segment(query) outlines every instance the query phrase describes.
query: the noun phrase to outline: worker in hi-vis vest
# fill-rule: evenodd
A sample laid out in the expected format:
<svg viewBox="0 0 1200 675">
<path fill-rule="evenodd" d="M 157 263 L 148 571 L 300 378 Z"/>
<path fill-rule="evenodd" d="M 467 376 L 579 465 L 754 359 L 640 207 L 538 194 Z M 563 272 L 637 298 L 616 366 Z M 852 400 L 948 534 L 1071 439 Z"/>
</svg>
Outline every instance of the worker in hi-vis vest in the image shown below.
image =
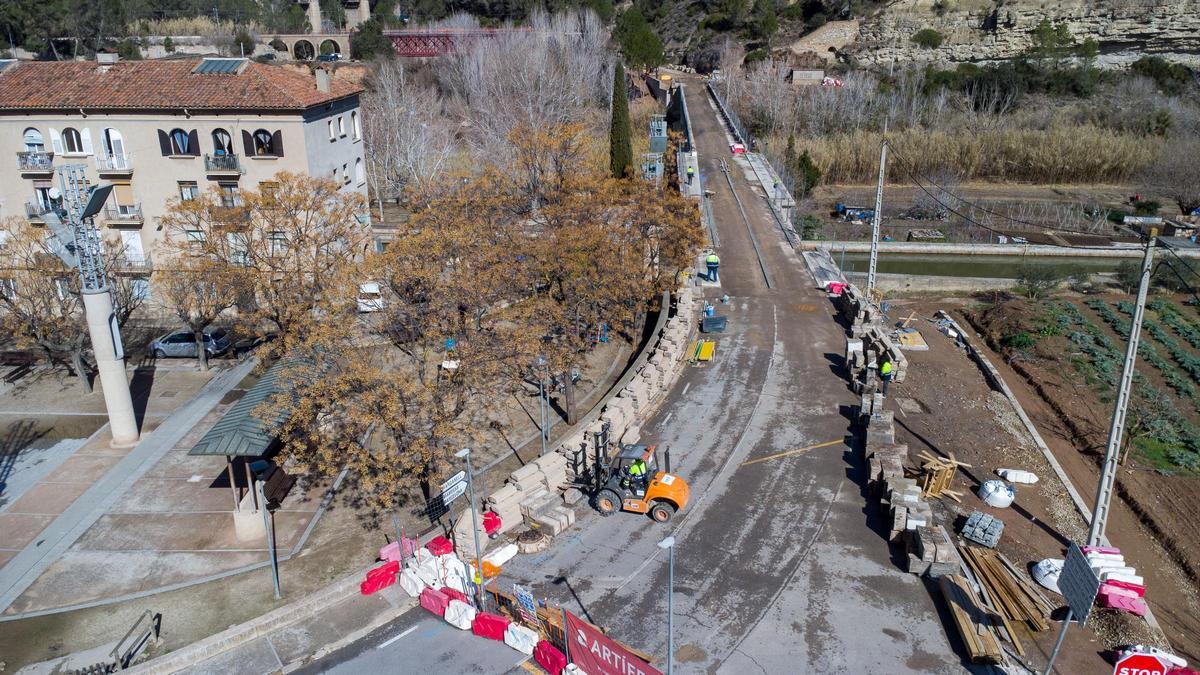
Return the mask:
<svg viewBox="0 0 1200 675">
<path fill-rule="evenodd" d="M 645 461 L 640 458 L 632 462 L 628 468 L 629 478 L 634 484 L 638 485 L 644 490 L 646 486 L 646 477 L 647 467 Z"/>
<path fill-rule="evenodd" d="M 882 383 L 882 391 L 883 397 L 887 395 L 890 382 L 893 376 L 893 366 L 889 359 L 885 358 L 879 367 L 879 372 Z"/>
<path fill-rule="evenodd" d="M 720 260 L 715 251 L 709 253 L 705 260 L 707 269 L 707 280 L 713 282 L 718 282 L 718 271 Z"/>
<path fill-rule="evenodd" d="M 686 171 L 689 185 L 693 183 L 695 172 L 695 168 L 689 164 Z"/>
</svg>

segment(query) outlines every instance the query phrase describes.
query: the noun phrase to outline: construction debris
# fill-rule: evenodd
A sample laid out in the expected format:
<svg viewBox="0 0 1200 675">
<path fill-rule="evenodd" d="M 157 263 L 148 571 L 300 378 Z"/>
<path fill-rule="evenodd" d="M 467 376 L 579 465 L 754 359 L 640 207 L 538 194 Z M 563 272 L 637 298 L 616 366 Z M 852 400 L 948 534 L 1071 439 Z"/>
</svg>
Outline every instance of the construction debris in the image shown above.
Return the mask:
<svg viewBox="0 0 1200 675">
<path fill-rule="evenodd" d="M 899 349 L 909 351 L 929 351 L 929 346 L 919 331 L 915 328 L 903 328 L 895 332 L 895 341 Z"/>
<path fill-rule="evenodd" d="M 998 664 L 1002 662 L 1004 657 L 996 630 L 1001 626 L 1002 618 L 990 610 L 981 602 L 964 577 L 956 574 L 948 574 L 939 578 L 939 585 L 955 624 L 967 648 L 969 658 L 974 663 Z"/>
</svg>

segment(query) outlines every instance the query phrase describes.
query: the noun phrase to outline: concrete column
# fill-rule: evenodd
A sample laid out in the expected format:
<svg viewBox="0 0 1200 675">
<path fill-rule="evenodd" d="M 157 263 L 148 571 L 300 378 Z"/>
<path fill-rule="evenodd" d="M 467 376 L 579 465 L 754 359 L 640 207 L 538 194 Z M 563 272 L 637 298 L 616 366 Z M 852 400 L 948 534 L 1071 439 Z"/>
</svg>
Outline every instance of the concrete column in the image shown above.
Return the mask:
<svg viewBox="0 0 1200 675">
<path fill-rule="evenodd" d="M 100 292 L 82 293 L 86 317 L 110 425 L 113 446 L 128 446 L 138 443 L 139 433 L 126 374 L 124 358 L 117 358 L 116 347 L 120 339 L 110 327 L 110 318 L 114 314 L 110 293 L 105 290 Z"/>
<path fill-rule="evenodd" d="M 322 32 L 322 17 L 320 7 L 319 0 L 309 0 L 306 10 L 308 21 L 310 25 L 310 33 L 316 34 Z M 319 53 L 319 45 L 314 45 Z"/>
</svg>

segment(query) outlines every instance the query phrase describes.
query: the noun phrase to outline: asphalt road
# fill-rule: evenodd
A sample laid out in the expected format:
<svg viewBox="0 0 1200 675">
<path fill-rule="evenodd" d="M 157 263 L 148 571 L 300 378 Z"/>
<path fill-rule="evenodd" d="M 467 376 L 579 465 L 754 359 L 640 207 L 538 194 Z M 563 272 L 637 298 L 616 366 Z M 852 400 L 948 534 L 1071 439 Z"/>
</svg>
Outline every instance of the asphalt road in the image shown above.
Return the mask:
<svg viewBox="0 0 1200 675">
<path fill-rule="evenodd" d="M 719 233 L 722 289 L 709 288 L 709 298 L 728 293 L 732 302 L 717 309 L 729 317 L 729 331 L 719 336 L 714 363 L 687 370 L 657 413 L 643 426 L 642 441 L 671 446 L 674 470 L 690 482 L 693 501 L 671 523 L 660 525 L 632 513 L 604 518 L 581 509 L 578 523 L 541 555 L 519 556 L 504 568 L 503 582 L 528 584 L 536 593 L 590 620 L 622 640 L 661 657 L 657 665 L 665 671 L 667 565 L 657 543 L 670 534 L 676 537 L 675 602 L 675 668 L 678 673 L 901 673 L 964 672 L 922 581 L 899 570 L 860 489 L 863 468 L 846 444 L 850 433 L 849 408 L 856 401 L 838 372 L 846 340 L 827 299 L 815 289 L 802 261 L 786 244 L 758 189 L 745 179 L 750 169 L 728 154 L 728 140 L 700 81 L 692 80 L 687 91 L 705 188 L 713 192 L 712 208 Z M 515 665 L 489 653 L 486 661 L 431 645 L 429 649 L 402 648 L 419 661 L 408 662 L 407 672 L 512 672 Z M 380 651 L 360 642 L 312 666 L 315 673 L 327 667 L 369 669 Z M 744 218 L 718 165 L 725 158 L 746 213 Z M 751 241 L 751 229 L 762 253 L 762 271 Z"/>
</svg>

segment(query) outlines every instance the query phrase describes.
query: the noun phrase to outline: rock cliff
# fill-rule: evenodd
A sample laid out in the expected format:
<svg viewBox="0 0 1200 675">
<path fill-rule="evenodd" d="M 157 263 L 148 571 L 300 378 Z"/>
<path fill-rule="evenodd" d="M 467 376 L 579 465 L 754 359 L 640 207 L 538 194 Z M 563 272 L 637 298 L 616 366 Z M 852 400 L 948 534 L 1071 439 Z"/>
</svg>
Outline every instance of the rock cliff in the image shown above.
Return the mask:
<svg viewBox="0 0 1200 675">
<path fill-rule="evenodd" d="M 1092 38 L 1099 44 L 1101 66 L 1122 66 L 1144 55 L 1158 55 L 1195 67 L 1200 66 L 1200 0 L 898 0 L 862 23 L 856 40 L 838 55 L 867 64 L 922 62 L 939 63 L 975 62 L 1011 58 L 1030 48 L 1033 29 L 1045 18 L 1065 24 L 1078 43 Z M 938 48 L 924 48 L 911 41 L 914 34 L 928 27 L 945 37 Z"/>
</svg>

